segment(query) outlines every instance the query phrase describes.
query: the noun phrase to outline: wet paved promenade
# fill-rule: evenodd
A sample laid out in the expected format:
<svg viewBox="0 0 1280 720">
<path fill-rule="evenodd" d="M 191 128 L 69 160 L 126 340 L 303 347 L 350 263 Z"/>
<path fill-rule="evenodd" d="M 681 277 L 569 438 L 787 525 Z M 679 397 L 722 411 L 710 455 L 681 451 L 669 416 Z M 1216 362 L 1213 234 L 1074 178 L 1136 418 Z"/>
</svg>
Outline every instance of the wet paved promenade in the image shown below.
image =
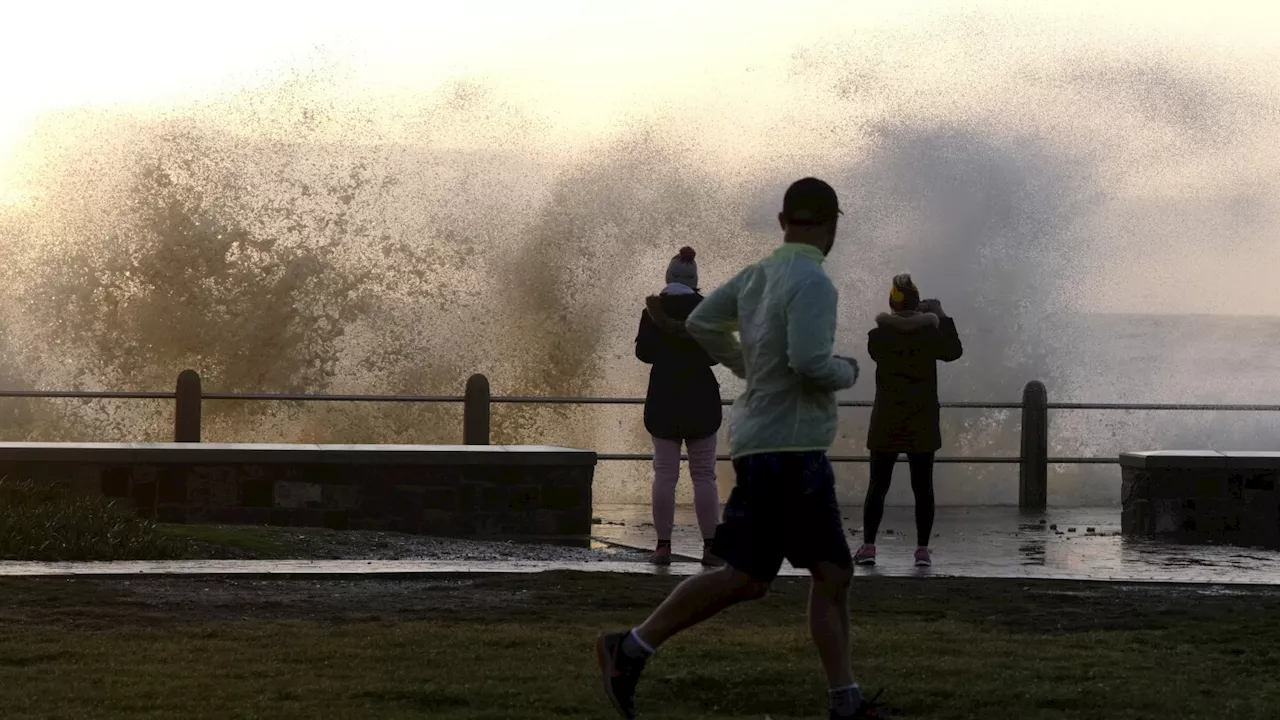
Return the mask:
<svg viewBox="0 0 1280 720">
<path fill-rule="evenodd" d="M 1188 546 L 1121 539 L 1119 535 L 1119 508 L 1060 509 L 1037 515 L 1022 514 L 1015 508 L 939 508 L 934 537 L 935 568 L 919 571 L 910 564 L 916 541 L 911 508 L 888 508 L 879 542 L 879 566 L 858 569 L 858 575 L 907 575 L 1243 584 L 1280 584 L 1280 552 L 1215 546 Z M 560 558 L 543 545 L 534 559 L 522 560 L 508 552 L 499 560 L 441 556 L 417 559 L 386 560 L 182 561 L 99 563 L 38 563 L 0 562 L 0 575 L 267 574 L 360 574 L 502 572 L 514 573 L 565 570 L 612 572 L 691 574 L 702 570 L 697 562 L 676 562 L 669 568 L 655 568 L 642 561 L 654 540 L 646 506 L 598 506 L 595 513 L 600 521 L 594 528 L 596 553 L 566 549 Z M 674 550 L 690 559 L 700 556 L 701 543 L 690 508 L 679 508 Z M 849 528 L 860 528 L 860 508 L 849 508 L 846 523 Z M 799 574 L 788 566 L 783 574 Z"/>
<path fill-rule="evenodd" d="M 888 507 L 877 542 L 878 564 L 875 568 L 858 568 L 858 575 L 918 575 L 980 577 L 1207 583 L 1280 584 L 1280 552 L 1222 546 L 1187 546 L 1120 538 L 1120 511 L 1118 507 L 1053 509 L 1041 514 L 1023 514 L 1015 507 L 938 508 L 932 543 L 935 567 L 921 571 L 911 565 L 916 543 L 913 510 L 908 507 Z M 648 509 L 640 506 L 598 508 L 602 520 L 623 524 L 596 526 L 598 539 L 647 548 L 653 541 L 651 524 L 646 526 Z M 690 508 L 681 508 L 673 546 L 676 552 L 699 557 L 701 544 Z M 861 529 L 861 507 L 846 508 L 846 528 Z M 854 550 L 861 537 L 849 538 Z"/>
</svg>

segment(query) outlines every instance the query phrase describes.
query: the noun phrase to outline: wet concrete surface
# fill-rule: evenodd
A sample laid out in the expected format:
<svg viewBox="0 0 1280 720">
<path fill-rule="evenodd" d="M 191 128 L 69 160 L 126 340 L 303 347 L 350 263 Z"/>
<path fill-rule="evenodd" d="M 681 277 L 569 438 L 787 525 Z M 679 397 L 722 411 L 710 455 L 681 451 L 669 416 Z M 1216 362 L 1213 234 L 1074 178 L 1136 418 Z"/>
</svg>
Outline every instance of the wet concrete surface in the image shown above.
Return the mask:
<svg viewBox="0 0 1280 720">
<path fill-rule="evenodd" d="M 932 540 L 935 567 L 917 570 L 911 562 L 916 543 L 912 508 L 888 507 L 878 542 L 879 562 L 875 568 L 857 568 L 860 576 L 936 576 L 1232 584 L 1280 584 L 1280 552 L 1223 546 L 1188 546 L 1122 538 L 1119 534 L 1120 508 L 1066 508 L 1030 515 L 1008 507 L 939 508 Z M 458 542 L 456 554 L 449 549 L 451 541 L 440 541 L 431 556 L 394 559 L 268 560 L 191 560 L 187 561 L 63 563 L 0 562 L 0 576 L 126 575 L 151 574 L 182 575 L 259 575 L 292 574 L 321 575 L 451 573 L 521 573 L 561 570 L 687 575 L 700 572 L 701 539 L 690 507 L 679 507 L 673 547 L 678 559 L 668 568 L 655 568 L 644 561 L 655 540 L 647 506 L 605 505 L 596 507 L 592 549 L 565 548 L 495 544 L 492 553 L 478 551 L 476 541 Z M 846 526 L 856 532 L 861 526 L 861 508 L 846 508 Z M 783 575 L 804 574 L 785 565 Z M 849 538 L 855 548 L 859 537 Z"/>
<path fill-rule="evenodd" d="M 1119 507 L 1051 509 L 1043 513 L 1025 513 L 1010 507 L 938 508 L 930 545 L 934 552 L 934 568 L 919 570 L 911 564 L 917 541 L 912 507 L 887 507 L 877 544 L 878 564 L 872 568 L 858 568 L 858 575 L 905 575 L 1206 583 L 1280 584 L 1280 552 L 1218 545 L 1181 545 L 1120 537 L 1120 511 Z M 646 506 L 614 506 L 597 508 L 596 538 L 637 547 L 651 547 L 655 538 Z M 673 551 L 696 556 L 702 546 L 691 508 L 679 508 Z M 850 545 L 855 550 L 861 539 L 861 507 L 845 508 L 845 526 L 851 530 Z"/>
</svg>

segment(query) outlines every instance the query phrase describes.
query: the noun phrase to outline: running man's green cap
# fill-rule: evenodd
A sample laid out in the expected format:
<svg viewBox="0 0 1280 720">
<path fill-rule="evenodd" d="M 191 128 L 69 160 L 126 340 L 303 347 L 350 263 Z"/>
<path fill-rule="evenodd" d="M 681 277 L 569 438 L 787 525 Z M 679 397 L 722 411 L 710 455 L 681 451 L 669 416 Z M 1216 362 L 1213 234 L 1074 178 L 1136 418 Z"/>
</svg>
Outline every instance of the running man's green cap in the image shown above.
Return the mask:
<svg viewBox="0 0 1280 720">
<path fill-rule="evenodd" d="M 834 220 L 837 216 L 842 214 L 835 191 L 828 183 L 816 178 L 808 177 L 795 182 L 789 187 L 784 196 L 782 214 L 784 219 L 788 224 L 799 225 L 819 225 Z"/>
</svg>

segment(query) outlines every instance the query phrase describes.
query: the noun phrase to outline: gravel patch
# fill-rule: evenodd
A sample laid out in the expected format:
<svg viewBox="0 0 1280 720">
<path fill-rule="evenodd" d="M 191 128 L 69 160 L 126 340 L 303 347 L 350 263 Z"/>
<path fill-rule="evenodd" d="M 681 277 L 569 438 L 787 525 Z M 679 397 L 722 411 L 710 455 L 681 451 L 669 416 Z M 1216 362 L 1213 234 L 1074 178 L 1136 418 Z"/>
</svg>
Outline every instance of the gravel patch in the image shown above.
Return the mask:
<svg viewBox="0 0 1280 720">
<path fill-rule="evenodd" d="M 588 547 L 547 543 L 436 537 L 373 531 L 343 531 L 312 528 L 255 528 L 217 527 L 212 530 L 233 533 L 252 532 L 255 543 L 247 548 L 243 542 L 203 539 L 193 540 L 189 559 L 304 559 L 327 560 L 426 560 L 460 562 L 531 561 L 583 562 L 603 561 L 646 562 L 649 553 L 609 542 L 592 541 Z"/>
</svg>

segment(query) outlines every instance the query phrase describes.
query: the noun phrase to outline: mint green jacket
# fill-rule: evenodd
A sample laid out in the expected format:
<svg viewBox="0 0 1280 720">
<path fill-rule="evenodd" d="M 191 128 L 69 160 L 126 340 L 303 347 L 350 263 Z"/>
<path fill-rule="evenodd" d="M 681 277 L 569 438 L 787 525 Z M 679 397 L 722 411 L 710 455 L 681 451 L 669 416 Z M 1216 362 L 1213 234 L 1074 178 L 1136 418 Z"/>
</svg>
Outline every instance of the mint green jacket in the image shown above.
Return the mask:
<svg viewBox="0 0 1280 720">
<path fill-rule="evenodd" d="M 836 437 L 837 421 L 836 391 L 852 387 L 857 379 L 857 364 L 832 355 L 839 294 L 822 268 L 822 251 L 809 245 L 786 244 L 760 262 L 750 266 L 705 298 L 686 320 L 686 329 L 713 358 L 747 381 L 744 393 L 735 400 L 729 418 L 731 458 L 768 452 L 827 451 Z"/>
</svg>

